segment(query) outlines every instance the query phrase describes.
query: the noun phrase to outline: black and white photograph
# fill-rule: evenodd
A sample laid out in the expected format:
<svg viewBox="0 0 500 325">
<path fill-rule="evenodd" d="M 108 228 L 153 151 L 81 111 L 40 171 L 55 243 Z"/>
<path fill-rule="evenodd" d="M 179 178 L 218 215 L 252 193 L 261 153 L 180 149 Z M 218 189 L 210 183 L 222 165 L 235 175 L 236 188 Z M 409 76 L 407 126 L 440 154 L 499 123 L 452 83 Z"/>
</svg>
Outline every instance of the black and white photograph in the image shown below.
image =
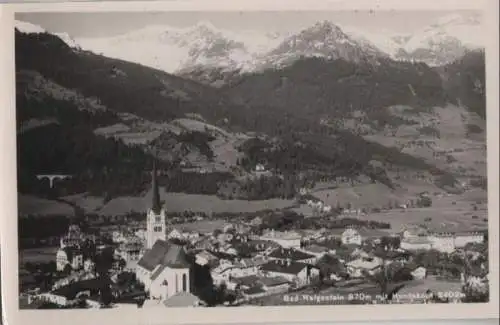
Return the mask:
<svg viewBox="0 0 500 325">
<path fill-rule="evenodd" d="M 368 305 L 488 304 L 490 300 L 490 254 L 489 218 L 499 218 L 488 209 L 486 46 L 488 35 L 484 10 L 376 10 L 332 10 L 313 11 L 87 11 L 16 12 L 14 17 L 16 146 L 17 150 L 17 208 L 18 302 L 19 310 L 100 309 L 135 312 L 180 307 L 203 308 Z"/>
</svg>

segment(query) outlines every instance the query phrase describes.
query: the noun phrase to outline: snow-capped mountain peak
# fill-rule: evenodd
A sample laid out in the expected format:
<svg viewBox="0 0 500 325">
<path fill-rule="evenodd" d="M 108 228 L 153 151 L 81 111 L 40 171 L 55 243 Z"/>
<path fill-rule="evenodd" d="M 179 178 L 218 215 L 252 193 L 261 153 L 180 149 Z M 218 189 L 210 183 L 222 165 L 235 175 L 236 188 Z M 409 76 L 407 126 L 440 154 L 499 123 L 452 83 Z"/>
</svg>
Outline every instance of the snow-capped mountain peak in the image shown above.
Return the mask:
<svg viewBox="0 0 500 325">
<path fill-rule="evenodd" d="M 47 31 L 40 26 L 30 23 L 22 21 L 16 20 L 15 23 L 15 27 L 18 31 L 29 34 L 32 33 L 44 33 Z"/>
<path fill-rule="evenodd" d="M 34 34 L 47 33 L 49 32 L 40 26 L 27 22 L 16 20 L 15 23 L 15 29 L 16 29 L 20 32 L 28 34 Z M 65 33 L 51 33 L 54 35 L 58 37 L 70 47 L 73 48 L 78 48 L 78 44 L 77 43 L 69 34 Z"/>
<path fill-rule="evenodd" d="M 416 60 L 423 61 L 431 65 L 439 65 L 448 63 L 453 61 L 464 55 L 467 51 L 484 47 L 484 42 L 480 15 L 474 14 L 452 14 L 441 17 L 434 23 L 414 33 L 409 37 L 405 41 L 400 52 L 400 58 L 411 58 Z"/>
<path fill-rule="evenodd" d="M 337 25 L 329 21 L 321 21 L 308 28 L 305 29 L 287 38 L 275 49 L 269 53 L 265 61 L 267 66 L 283 66 L 289 64 L 302 57 L 320 57 L 328 59 L 343 59 L 348 61 L 361 62 L 376 62 L 378 58 L 387 56 L 385 54 L 368 41 L 362 41 L 356 40 L 348 35 Z"/>
</svg>

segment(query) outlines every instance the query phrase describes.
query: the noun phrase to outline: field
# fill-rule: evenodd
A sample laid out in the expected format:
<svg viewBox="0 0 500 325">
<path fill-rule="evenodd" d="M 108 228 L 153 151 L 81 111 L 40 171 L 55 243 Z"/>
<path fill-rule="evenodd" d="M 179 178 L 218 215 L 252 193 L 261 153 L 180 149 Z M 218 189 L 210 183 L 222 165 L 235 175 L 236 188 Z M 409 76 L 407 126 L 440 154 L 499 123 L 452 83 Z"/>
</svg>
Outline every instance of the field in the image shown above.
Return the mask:
<svg viewBox="0 0 500 325">
<path fill-rule="evenodd" d="M 484 194 L 478 191 L 467 193 L 461 195 L 438 198 L 433 198 L 433 206 L 429 208 L 419 208 L 403 210 L 395 210 L 387 212 L 375 213 L 371 213 L 365 216 L 361 216 L 358 218 L 365 220 L 384 222 L 390 223 L 392 231 L 399 232 L 408 224 L 425 224 L 431 228 L 444 228 L 449 231 L 475 228 L 480 229 L 487 229 L 488 225 L 488 212 L 485 204 L 478 204 L 478 210 L 474 210 L 472 206 L 477 201 L 484 199 Z"/>
<path fill-rule="evenodd" d="M 24 249 L 19 251 L 19 263 L 22 265 L 27 262 L 34 263 L 44 263 L 52 261 L 55 261 L 56 257 L 56 253 L 59 247 L 42 247 L 40 248 L 36 248 Z"/>
<path fill-rule="evenodd" d="M 293 200 L 274 199 L 255 201 L 233 200 L 223 200 L 214 195 L 206 195 L 175 193 L 167 193 L 163 192 L 161 196 L 167 210 L 171 212 L 181 212 L 186 211 L 212 213 L 220 213 L 255 212 L 270 209 L 281 209 L 293 205 Z M 150 194 L 143 197 L 125 197 L 113 199 L 96 212 L 103 215 L 117 215 L 126 213 L 130 211 L 145 211 L 150 206 L 151 198 Z"/>
<path fill-rule="evenodd" d="M 393 191 L 383 184 L 366 184 L 362 185 L 357 185 L 352 187 L 348 186 L 344 186 L 333 189 L 320 189 L 316 191 L 313 191 L 312 195 L 322 200 L 324 203 L 335 207 L 338 204 L 343 207 L 349 204 L 356 208 L 380 206 L 384 205 L 395 200 L 402 200 L 404 193 Z"/>
<path fill-rule="evenodd" d="M 52 200 L 48 200 L 28 195 L 18 195 L 18 203 L 19 215 L 59 215 L 74 216 L 74 209 L 70 205 Z"/>
<path fill-rule="evenodd" d="M 402 187 L 394 190 L 380 183 L 374 184 L 361 184 L 353 186 L 348 185 L 344 185 L 334 188 L 326 183 L 319 184 L 311 194 L 320 199 L 327 204 L 334 207 L 338 204 L 345 208 L 347 204 L 351 204 L 353 208 L 374 207 L 380 208 L 390 203 L 398 202 L 402 205 L 406 200 L 415 199 L 418 194 L 426 191 L 431 193 L 438 192 L 443 192 L 439 188 L 424 181 L 412 180 L 400 180 L 395 182 Z"/>
<path fill-rule="evenodd" d="M 482 146 L 486 144 L 485 122 L 477 114 L 469 112 L 463 107 L 448 105 L 448 106 L 434 108 L 432 114 L 416 112 L 420 117 L 414 120 L 420 124 L 409 126 L 399 126 L 395 136 L 381 132 L 365 136 L 366 139 L 386 146 L 402 148 L 402 152 L 421 158 L 441 168 L 458 172 L 462 169 L 466 169 L 470 173 L 486 176 L 486 149 Z M 456 149 L 464 152 L 455 152 L 448 155 L 458 160 L 452 163 L 448 162 L 446 155 L 441 157 L 435 157 L 434 152 Z M 439 132 L 439 138 L 418 130 L 422 125 L 428 126 L 427 130 L 434 129 Z M 473 125 L 484 131 L 479 133 L 467 135 L 467 125 Z M 429 145 L 420 147 L 409 143 L 413 141 L 429 141 Z M 400 117 L 410 117 L 407 112 L 393 110 L 393 114 Z"/>
<path fill-rule="evenodd" d="M 181 193 L 171 193 L 160 190 L 160 195 L 168 212 L 181 212 L 185 211 L 215 213 L 220 213 L 255 212 L 270 209 L 281 209 L 293 205 L 293 200 L 272 199 L 255 201 L 233 200 L 223 200 L 214 195 L 189 194 Z M 101 198 L 95 197 L 87 197 L 83 195 L 74 195 L 65 199 L 75 203 L 85 209 L 86 212 L 92 212 L 104 215 L 122 215 L 131 212 L 144 212 L 150 207 L 151 201 L 151 193 L 141 197 L 122 197 L 116 198 L 104 204 Z"/>
<path fill-rule="evenodd" d="M 187 231 L 205 233 L 211 233 L 216 230 L 221 230 L 229 223 L 227 223 L 223 220 L 205 220 L 203 221 L 199 221 L 187 223 L 176 225 L 175 229 L 176 228 L 182 229 L 183 231 Z"/>
</svg>

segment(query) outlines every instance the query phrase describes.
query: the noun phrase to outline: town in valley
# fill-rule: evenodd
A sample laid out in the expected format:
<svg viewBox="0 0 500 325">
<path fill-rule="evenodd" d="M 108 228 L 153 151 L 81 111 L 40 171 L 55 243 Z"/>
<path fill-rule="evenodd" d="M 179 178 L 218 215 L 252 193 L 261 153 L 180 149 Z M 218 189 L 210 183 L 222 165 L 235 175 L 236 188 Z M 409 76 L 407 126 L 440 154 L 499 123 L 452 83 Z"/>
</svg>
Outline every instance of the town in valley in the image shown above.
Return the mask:
<svg viewBox="0 0 500 325">
<path fill-rule="evenodd" d="M 488 216 L 486 161 L 484 49 L 454 31 L 481 26 L 477 12 L 458 14 L 437 13 L 423 20 L 422 28 L 391 39 L 392 52 L 378 39 L 359 35 L 335 24 L 342 16 L 305 22 L 302 29 L 250 37 L 263 46 L 252 48 L 243 31 L 224 32 L 219 17 L 187 27 L 164 25 L 154 19 L 172 22 L 176 19 L 137 13 L 137 29 L 128 27 L 102 36 L 106 20 L 86 13 L 28 13 L 16 16 L 16 87 L 18 160 L 19 308 L 28 309 L 140 308 L 380 304 L 464 303 L 489 301 Z M 243 15 L 236 20 L 260 21 Z"/>
</svg>

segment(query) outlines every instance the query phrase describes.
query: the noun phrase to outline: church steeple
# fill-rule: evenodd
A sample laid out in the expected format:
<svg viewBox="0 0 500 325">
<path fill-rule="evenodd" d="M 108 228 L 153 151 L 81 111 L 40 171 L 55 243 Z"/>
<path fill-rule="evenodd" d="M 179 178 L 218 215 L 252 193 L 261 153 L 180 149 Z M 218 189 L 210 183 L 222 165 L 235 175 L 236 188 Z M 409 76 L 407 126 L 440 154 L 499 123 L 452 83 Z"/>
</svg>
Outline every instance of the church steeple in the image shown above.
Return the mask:
<svg viewBox="0 0 500 325">
<path fill-rule="evenodd" d="M 161 205 L 159 191 L 157 179 L 156 162 L 156 157 L 153 162 L 152 179 L 152 204 L 151 209 L 158 215 L 161 211 Z"/>
</svg>

